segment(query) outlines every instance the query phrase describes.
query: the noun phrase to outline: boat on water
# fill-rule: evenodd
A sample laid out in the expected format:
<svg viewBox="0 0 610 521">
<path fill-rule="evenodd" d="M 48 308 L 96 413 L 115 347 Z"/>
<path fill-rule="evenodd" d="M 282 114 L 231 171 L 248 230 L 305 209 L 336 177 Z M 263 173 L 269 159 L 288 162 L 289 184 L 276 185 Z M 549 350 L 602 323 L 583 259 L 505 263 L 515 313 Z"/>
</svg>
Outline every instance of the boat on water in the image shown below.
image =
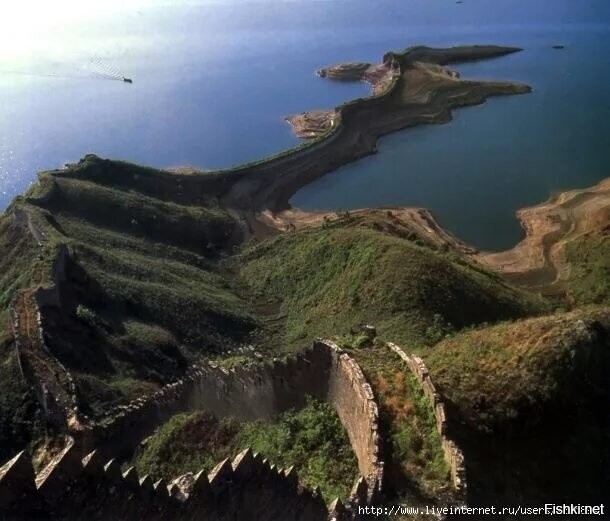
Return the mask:
<svg viewBox="0 0 610 521">
<path fill-rule="evenodd" d="M 124 77 L 122 78 L 123 82 L 128 83 L 133 83 L 132 79 L 127 77 Z"/>
</svg>

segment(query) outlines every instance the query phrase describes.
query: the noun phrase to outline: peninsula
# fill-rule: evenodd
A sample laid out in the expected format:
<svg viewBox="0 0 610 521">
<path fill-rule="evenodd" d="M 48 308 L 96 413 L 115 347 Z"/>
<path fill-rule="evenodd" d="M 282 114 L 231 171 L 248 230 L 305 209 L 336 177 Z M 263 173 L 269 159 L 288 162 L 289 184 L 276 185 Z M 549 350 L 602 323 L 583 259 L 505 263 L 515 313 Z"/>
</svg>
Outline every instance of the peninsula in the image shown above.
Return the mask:
<svg viewBox="0 0 610 521">
<path fill-rule="evenodd" d="M 371 82 L 374 94 L 328 111 L 306 112 L 290 120 L 308 140 L 298 147 L 259 161 L 224 170 L 156 169 L 90 155 L 62 169 L 43 172 L 23 196 L 16 197 L 0 218 L 0 510 L 9 519 L 89 519 L 92 513 L 110 518 L 323 521 L 356 519 L 358 506 L 418 502 L 437 505 L 521 504 L 524 496 L 533 502 L 600 502 L 607 495 L 610 467 L 608 402 L 610 395 L 609 183 L 558 195 L 546 203 L 520 212 L 527 237 L 510 252 L 481 253 L 444 230 L 423 208 L 391 208 L 309 213 L 290 208 L 289 199 L 299 188 L 342 165 L 374 152 L 380 136 L 414 125 L 449 122 L 453 108 L 482 103 L 490 96 L 528 93 L 530 86 L 504 81 L 467 81 L 448 65 L 506 55 L 519 49 L 493 46 L 468 46 L 445 49 L 417 47 L 385 55 L 380 65 L 352 64 L 321 69 L 323 78 Z"/>
</svg>

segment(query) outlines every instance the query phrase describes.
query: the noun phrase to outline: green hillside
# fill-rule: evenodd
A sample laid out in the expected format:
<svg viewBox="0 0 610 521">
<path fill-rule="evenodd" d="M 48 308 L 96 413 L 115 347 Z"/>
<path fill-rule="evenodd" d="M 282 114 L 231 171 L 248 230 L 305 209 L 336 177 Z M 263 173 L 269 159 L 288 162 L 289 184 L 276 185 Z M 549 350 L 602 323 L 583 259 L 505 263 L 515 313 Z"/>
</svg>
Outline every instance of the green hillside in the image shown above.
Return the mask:
<svg viewBox="0 0 610 521">
<path fill-rule="evenodd" d="M 367 219 L 353 221 L 349 218 L 337 221 L 330 225 L 284 234 L 251 247 L 240 258 L 241 274 L 260 300 L 279 306 L 279 315 L 285 319 L 277 329 L 275 342 L 294 347 L 315 336 L 342 335 L 362 323 L 375 324 L 382 336 L 409 346 L 433 343 L 452 331 L 469 325 L 525 316 L 544 309 L 544 303 L 530 295 L 509 286 L 498 277 L 457 256 L 434 249 L 415 236 L 395 235 L 393 229 L 375 229 Z"/>
<path fill-rule="evenodd" d="M 591 308 L 568 313 L 551 315 L 464 332 L 443 341 L 432 349 L 423 353 L 437 387 L 447 400 L 452 428 L 465 452 L 476 500 L 492 504 L 494 500 L 518 502 L 564 501 L 577 497 L 581 501 L 598 501 L 610 488 L 610 417 L 607 406 L 610 396 L 610 310 Z"/>
</svg>

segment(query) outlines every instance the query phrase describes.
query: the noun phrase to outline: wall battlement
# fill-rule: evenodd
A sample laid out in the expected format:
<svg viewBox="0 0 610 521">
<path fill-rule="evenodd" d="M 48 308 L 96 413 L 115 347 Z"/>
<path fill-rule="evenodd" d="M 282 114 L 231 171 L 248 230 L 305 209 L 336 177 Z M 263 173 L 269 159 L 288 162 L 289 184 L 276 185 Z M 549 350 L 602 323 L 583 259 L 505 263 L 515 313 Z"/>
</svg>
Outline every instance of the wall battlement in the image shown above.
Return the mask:
<svg viewBox="0 0 610 521">
<path fill-rule="evenodd" d="M 318 491 L 300 487 L 295 469 L 280 470 L 247 448 L 233 459 L 220 462 L 210 473 L 186 474 L 168 484 L 161 481 L 154 483 L 148 475 L 140 478 L 133 467 L 123 473 L 115 460 L 104 461 L 95 450 L 81 460 L 79 451 L 72 442 L 37 476 L 34 472 L 29 458 L 23 451 L 0 469 L 0 516 L 3 520 L 32 519 L 62 519 L 71 520 L 90 519 L 197 520 L 201 521 L 298 519 L 305 521 L 323 521 L 336 514 L 343 505 L 334 503 L 329 511 Z M 361 485 L 360 494 L 365 490 Z"/>
<path fill-rule="evenodd" d="M 436 427 L 440 437 L 445 459 L 450 468 L 451 476 L 451 480 L 458 499 L 466 500 L 467 491 L 467 484 L 465 466 L 463 453 L 453 440 L 448 437 L 447 430 L 447 420 L 445 406 L 430 377 L 429 372 L 423 360 L 415 355 L 408 356 L 398 345 L 391 343 L 387 343 L 388 347 L 402 359 L 420 384 L 433 410 L 436 422 Z"/>
<path fill-rule="evenodd" d="M 209 362 L 195 367 L 182 379 L 165 387 L 152 395 L 118 408 L 105 420 L 76 434 L 75 439 L 38 474 L 34 474 L 29 456 L 22 452 L 0 468 L 0 511 L 6 519 L 41 518 L 81 519 L 90 518 L 106 519 L 249 520 L 297 520 L 309 521 L 357 519 L 357 506 L 377 503 L 382 492 L 383 468 L 378 421 L 378 409 L 371 389 L 357 363 L 333 343 L 317 339 L 308 350 L 287 359 L 249 368 L 239 367 L 229 370 Z M 270 417 L 288 409 L 304 405 L 307 394 L 325 400 L 335 408 L 346 430 L 358 462 L 361 475 L 345 503 L 337 499 L 327 508 L 319 493 L 300 486 L 294 469 L 279 470 L 261 456 L 245 450 L 232 461 L 224 460 L 208 475 L 202 472 L 180 476 L 167 485 L 162 482 L 153 483 L 150 477 L 139 478 L 133 468 L 122 474 L 117 460 L 130 452 L 159 425 L 178 412 L 206 409 L 220 416 L 231 415 L 244 420 Z"/>
<path fill-rule="evenodd" d="M 194 367 L 182 378 L 151 395 L 139 398 L 126 405 L 116 407 L 106 418 L 79 434 L 77 440 L 85 452 L 95 449 L 107 456 L 126 457 L 133 453 L 137 445 L 176 413 L 201 410 L 209 411 L 220 417 L 231 416 L 242 421 L 271 418 L 290 409 L 304 407 L 308 395 L 333 405 L 346 430 L 358 462 L 360 473 L 371 482 L 377 482 L 380 489 L 383 477 L 383 464 L 380 451 L 381 443 L 378 426 L 378 408 L 371 389 L 357 363 L 332 342 L 317 340 L 308 349 L 286 359 L 249 367 L 238 367 L 228 370 L 213 362 L 202 363 Z"/>
</svg>

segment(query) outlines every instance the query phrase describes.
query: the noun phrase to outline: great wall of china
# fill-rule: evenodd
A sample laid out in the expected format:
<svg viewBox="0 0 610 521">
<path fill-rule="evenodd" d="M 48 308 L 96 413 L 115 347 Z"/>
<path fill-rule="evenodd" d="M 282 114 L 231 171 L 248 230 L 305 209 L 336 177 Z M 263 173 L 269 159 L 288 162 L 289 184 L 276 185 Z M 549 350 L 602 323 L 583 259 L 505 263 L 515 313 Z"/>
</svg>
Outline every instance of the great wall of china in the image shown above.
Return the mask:
<svg viewBox="0 0 610 521">
<path fill-rule="evenodd" d="M 295 520 L 310 521 L 359 519 L 358 506 L 376 504 L 382 499 L 384 468 L 378 406 L 372 389 L 359 366 L 348 354 L 332 342 L 318 339 L 307 349 L 287 359 L 229 369 L 210 361 L 195 365 L 178 381 L 167 385 L 155 393 L 114 409 L 102 421 L 94 422 L 78 413 L 78 398 L 71 375 L 46 345 L 44 333 L 44 308 L 61 306 L 61 290 L 70 256 L 68 248 L 61 246 L 50 274 L 50 284 L 20 292 L 12 305 L 14 333 L 23 376 L 36 393 L 49 422 L 64 423 L 72 437 L 66 447 L 39 473 L 35 474 L 30 456 L 23 451 L 0 468 L 0 519 L 119 519 L 234 520 Z M 292 408 L 302 407 L 309 395 L 332 404 L 343 424 L 358 462 L 360 474 L 349 497 L 327 506 L 317 489 L 312 490 L 300 485 L 295 469 L 279 470 L 261 456 L 247 449 L 232 460 L 221 461 L 211 473 L 186 474 L 167 484 L 147 476 L 140 479 L 132 468 L 122 474 L 119 462 L 129 457 L 141 442 L 174 414 L 187 411 L 206 410 L 218 416 L 232 416 L 240 420 L 268 418 Z M 421 359 L 407 355 L 396 345 L 388 344 L 416 377 L 434 412 L 457 501 L 466 501 L 466 485 L 463 454 L 446 433 L 445 408 Z"/>
<path fill-rule="evenodd" d="M 392 343 L 388 343 L 388 347 L 402 359 L 410 371 L 415 376 L 421 387 L 433 410 L 436 423 L 436 427 L 440 437 L 445 460 L 449 466 L 452 484 L 458 498 L 465 500 L 467 495 L 467 487 L 465 463 L 464 457 L 461 450 L 452 439 L 447 436 L 447 418 L 445 406 L 430 377 L 429 372 L 423 360 L 415 355 L 408 356 L 398 345 Z"/>
<path fill-rule="evenodd" d="M 0 468 L 0 510 L 6 519 L 22 519 L 24 513 L 42 518 L 81 519 L 222 519 L 344 520 L 359 519 L 358 506 L 378 503 L 382 496 L 383 469 L 377 407 L 372 391 L 357 363 L 333 343 L 317 339 L 310 348 L 294 357 L 261 366 L 228 370 L 210 362 L 197 366 L 187 376 L 152 395 L 116 409 L 107 420 L 94 425 L 78 436 L 36 476 L 29 457 L 24 451 Z M 220 415 L 233 415 L 243 419 L 267 417 L 303 403 L 307 393 L 326 400 L 334 406 L 348 434 L 361 474 L 345 502 L 338 499 L 327 507 L 318 491 L 301 486 L 295 469 L 277 469 L 261 456 L 246 449 L 232 460 L 221 461 L 211 473 L 186 474 L 168 484 L 161 481 L 154 483 L 148 475 L 140 479 L 132 468 L 122 474 L 118 461 L 157 426 L 177 412 L 204 408 Z M 447 437 L 444 406 L 421 359 L 407 355 L 396 345 L 388 344 L 416 377 L 433 408 L 456 495 L 459 500 L 465 500 L 466 486 L 463 456 L 458 447 Z"/>
</svg>

